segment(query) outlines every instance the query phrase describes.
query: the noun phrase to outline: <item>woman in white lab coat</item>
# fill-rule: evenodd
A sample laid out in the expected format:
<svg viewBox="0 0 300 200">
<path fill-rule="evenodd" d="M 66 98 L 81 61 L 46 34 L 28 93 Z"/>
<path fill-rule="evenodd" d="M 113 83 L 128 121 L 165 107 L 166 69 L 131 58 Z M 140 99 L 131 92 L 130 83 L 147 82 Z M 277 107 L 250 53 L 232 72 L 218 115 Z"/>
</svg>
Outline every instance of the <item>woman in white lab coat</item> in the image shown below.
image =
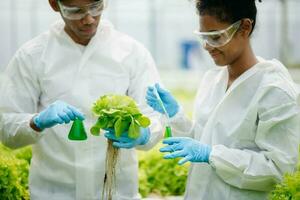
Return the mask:
<svg viewBox="0 0 300 200">
<path fill-rule="evenodd" d="M 180 157 L 179 165 L 188 161 L 192 162 L 188 177 L 185 195 L 185 200 L 258 200 L 267 199 L 268 192 L 273 188 L 275 184 L 280 182 L 284 173 L 290 173 L 294 171 L 297 163 L 299 139 L 299 108 L 297 104 L 298 91 L 286 68 L 277 60 L 266 60 L 255 55 L 252 50 L 250 42 L 250 37 L 256 23 L 256 7 L 255 0 L 196 0 L 196 6 L 199 14 L 200 30 L 195 32 L 203 43 L 204 47 L 209 53 L 218 67 L 210 70 L 205 74 L 200 85 L 195 102 L 193 122 L 189 120 L 184 114 L 182 109 L 172 95 L 157 84 L 153 87 L 149 87 L 147 94 L 147 102 L 153 109 L 163 113 L 155 91 L 157 90 L 170 118 L 174 137 L 163 140 L 167 146 L 161 148 L 161 152 L 171 152 L 165 156 L 166 160 Z"/>
<path fill-rule="evenodd" d="M 50 30 L 30 41 L 20 48 L 10 62 L 4 73 L 4 79 L 1 83 L 0 114 L 0 140 L 8 147 L 17 148 L 32 144 L 33 157 L 31 161 L 29 186 L 31 200 L 99 200 L 101 196 L 105 167 L 105 160 L 107 140 L 104 136 L 94 137 L 88 134 L 88 139 L 80 142 L 68 140 L 68 134 L 71 127 L 70 122 L 76 118 L 83 119 L 87 131 L 95 122 L 96 118 L 92 115 L 91 108 L 93 104 L 100 96 L 108 94 L 118 94 L 132 96 L 138 103 L 143 113 L 151 118 L 152 124 L 150 128 L 152 133 L 147 129 L 142 129 L 140 138 L 122 145 L 132 149 L 121 149 L 116 172 L 116 189 L 113 200 L 137 200 L 141 198 L 138 192 L 138 163 L 135 148 L 142 149 L 148 149 L 160 140 L 160 125 L 156 126 L 155 119 L 157 114 L 146 104 L 144 94 L 149 84 L 154 84 L 159 78 L 151 55 L 142 45 L 130 37 L 117 31 L 108 21 L 100 20 L 101 14 L 105 5 L 102 0 L 49 0 L 53 9 L 60 12 L 64 21 L 60 21 L 51 26 Z"/>
</svg>

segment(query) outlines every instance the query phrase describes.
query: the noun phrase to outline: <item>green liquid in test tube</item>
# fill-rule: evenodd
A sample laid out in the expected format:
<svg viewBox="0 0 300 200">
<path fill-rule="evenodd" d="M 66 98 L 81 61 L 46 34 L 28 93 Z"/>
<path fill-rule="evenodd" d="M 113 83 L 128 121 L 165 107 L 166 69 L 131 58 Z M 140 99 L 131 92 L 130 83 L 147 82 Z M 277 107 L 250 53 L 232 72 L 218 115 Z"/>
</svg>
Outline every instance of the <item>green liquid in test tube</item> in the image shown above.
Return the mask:
<svg viewBox="0 0 300 200">
<path fill-rule="evenodd" d="M 165 117 L 166 115 L 167 123 L 165 129 L 164 138 L 167 138 L 172 137 L 172 133 L 171 128 L 169 124 L 170 119 L 169 118 L 168 112 L 167 112 L 165 107 L 158 93 L 156 88 L 154 86 L 154 91 L 156 96 L 157 96 L 159 103 L 162 108 L 164 112 Z"/>
<path fill-rule="evenodd" d="M 164 137 L 167 138 L 172 137 L 171 127 L 170 126 L 166 126 L 165 131 Z"/>
</svg>

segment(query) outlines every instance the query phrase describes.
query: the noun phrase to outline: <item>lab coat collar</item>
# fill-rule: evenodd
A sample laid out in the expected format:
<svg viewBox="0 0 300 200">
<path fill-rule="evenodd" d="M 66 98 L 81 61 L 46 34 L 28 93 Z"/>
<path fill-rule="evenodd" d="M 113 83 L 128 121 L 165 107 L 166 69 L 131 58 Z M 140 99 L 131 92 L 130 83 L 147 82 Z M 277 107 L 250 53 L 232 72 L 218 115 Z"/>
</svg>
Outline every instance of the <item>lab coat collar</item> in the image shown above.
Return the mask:
<svg viewBox="0 0 300 200">
<path fill-rule="evenodd" d="M 277 73 L 287 80 L 287 83 L 293 83 L 293 80 L 287 69 L 282 63 L 275 59 L 269 60 L 265 60 L 261 57 L 257 57 L 259 63 L 258 63 L 246 71 L 232 83 L 231 87 L 227 90 L 225 95 L 224 98 L 225 98 L 231 94 L 234 90 L 242 85 L 246 81 L 258 72 L 262 70 Z M 294 90 L 294 94 L 299 94 L 299 90 Z M 291 89 L 292 88 L 296 87 L 293 85 L 291 85 Z M 228 77 L 228 69 L 227 71 L 227 79 Z"/>
<path fill-rule="evenodd" d="M 64 28 L 65 24 L 63 20 L 59 20 L 54 23 L 51 27 L 49 32 L 50 36 L 45 47 L 44 51 L 42 55 L 42 60 L 47 63 L 48 62 L 52 60 L 57 59 L 57 51 L 59 51 L 61 45 L 66 46 L 71 46 L 69 47 L 79 50 L 77 51 L 78 55 L 74 53 L 74 57 L 77 56 L 84 58 L 83 60 L 87 60 L 89 57 L 94 51 L 96 47 L 105 46 L 112 31 L 113 31 L 114 27 L 108 20 L 101 19 L 98 28 L 96 35 L 94 36 L 86 47 L 85 51 L 84 51 L 83 55 L 78 46 L 65 31 Z"/>
<path fill-rule="evenodd" d="M 50 29 L 50 32 L 60 38 L 61 37 L 65 38 L 67 35 L 69 39 L 70 42 L 71 40 L 73 44 L 74 42 L 67 34 L 64 30 L 65 22 L 61 19 L 52 24 L 52 25 Z M 114 28 L 113 24 L 109 21 L 105 19 L 100 19 L 100 20 L 97 33 L 96 34 L 94 37 L 94 38 L 98 36 L 104 36 L 103 33 L 109 34 L 108 33 Z"/>
<path fill-rule="evenodd" d="M 260 57 L 257 57 L 257 58 L 259 62 L 246 71 L 237 78 L 232 84 L 229 88 L 227 92 L 227 93 L 231 93 L 231 92 L 245 81 L 251 77 L 263 68 L 269 67 L 270 66 L 274 66 L 274 63 L 267 61 Z M 229 77 L 228 72 L 228 68 L 227 71 L 227 77 Z"/>
</svg>

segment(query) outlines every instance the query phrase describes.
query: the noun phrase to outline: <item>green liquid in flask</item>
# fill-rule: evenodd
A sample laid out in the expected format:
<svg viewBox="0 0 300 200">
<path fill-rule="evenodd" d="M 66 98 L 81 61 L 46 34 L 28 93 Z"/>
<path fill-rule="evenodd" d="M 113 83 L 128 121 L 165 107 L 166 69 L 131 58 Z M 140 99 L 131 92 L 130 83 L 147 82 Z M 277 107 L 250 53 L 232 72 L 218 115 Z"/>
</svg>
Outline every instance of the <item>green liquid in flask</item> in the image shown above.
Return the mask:
<svg viewBox="0 0 300 200">
<path fill-rule="evenodd" d="M 68 137 L 71 140 L 75 140 L 79 141 L 88 139 L 87 138 L 87 135 L 85 130 L 84 125 L 82 121 L 78 119 L 76 119 L 73 123 L 70 131 Z"/>
</svg>

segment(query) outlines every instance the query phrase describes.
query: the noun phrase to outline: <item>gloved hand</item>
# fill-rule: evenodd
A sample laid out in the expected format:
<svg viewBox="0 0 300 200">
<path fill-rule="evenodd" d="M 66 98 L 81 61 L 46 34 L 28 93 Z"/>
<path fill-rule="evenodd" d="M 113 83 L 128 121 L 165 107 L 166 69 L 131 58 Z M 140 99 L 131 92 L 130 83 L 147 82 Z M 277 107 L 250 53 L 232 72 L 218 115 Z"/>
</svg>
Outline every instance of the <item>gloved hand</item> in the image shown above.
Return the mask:
<svg viewBox="0 0 300 200">
<path fill-rule="evenodd" d="M 128 137 L 128 133 L 126 132 L 121 135 L 121 137 L 116 137 L 115 134 L 114 130 L 111 129 L 109 130 L 105 133 L 105 137 L 110 140 L 113 140 L 113 146 L 117 148 L 124 148 L 128 149 L 133 148 L 139 145 L 145 145 L 149 140 L 150 136 L 150 132 L 149 128 L 140 128 L 140 136 L 136 139 L 132 139 Z"/>
<path fill-rule="evenodd" d="M 177 114 L 178 110 L 179 110 L 179 106 L 176 100 L 171 94 L 171 93 L 161 88 L 159 84 L 155 84 L 155 86 L 153 87 L 148 87 L 146 98 L 147 102 L 147 104 L 157 111 L 164 114 L 163 108 L 161 106 L 155 94 L 155 87 L 164 105 L 169 116 L 170 117 L 172 117 Z"/>
<path fill-rule="evenodd" d="M 48 106 L 48 107 L 33 118 L 33 122 L 37 128 L 41 130 L 52 127 L 53 126 L 58 124 L 69 123 L 69 122 L 74 120 L 77 118 L 81 120 L 85 119 L 84 115 L 78 110 L 74 107 L 62 101 L 57 101 Z"/>
<path fill-rule="evenodd" d="M 163 143 L 169 145 L 160 149 L 160 152 L 174 152 L 164 156 L 165 159 L 171 159 L 179 157 L 185 157 L 179 161 L 178 164 L 181 165 L 189 161 L 194 162 L 208 162 L 211 150 L 211 148 L 209 145 L 203 144 L 196 140 L 188 137 L 171 137 L 173 138 L 168 138 L 163 140 Z"/>
</svg>

